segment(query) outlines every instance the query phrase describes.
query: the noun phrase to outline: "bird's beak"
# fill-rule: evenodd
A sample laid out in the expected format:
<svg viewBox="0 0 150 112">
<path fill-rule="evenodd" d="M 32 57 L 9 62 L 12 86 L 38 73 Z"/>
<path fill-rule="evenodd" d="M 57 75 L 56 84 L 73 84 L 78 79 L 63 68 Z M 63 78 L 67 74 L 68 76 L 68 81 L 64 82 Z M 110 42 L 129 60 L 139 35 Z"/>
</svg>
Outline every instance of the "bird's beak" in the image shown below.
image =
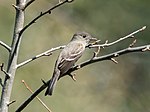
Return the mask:
<svg viewBox="0 0 150 112">
<path fill-rule="evenodd" d="M 92 38 L 94 37 L 90 38 L 90 44 L 93 44 L 97 42 L 99 40 L 96 38 Z"/>
<path fill-rule="evenodd" d="M 98 43 L 99 42 L 101 41 L 96 38 L 92 38 L 94 37 L 90 38 L 90 40 L 89 45 L 93 45 Z"/>
</svg>

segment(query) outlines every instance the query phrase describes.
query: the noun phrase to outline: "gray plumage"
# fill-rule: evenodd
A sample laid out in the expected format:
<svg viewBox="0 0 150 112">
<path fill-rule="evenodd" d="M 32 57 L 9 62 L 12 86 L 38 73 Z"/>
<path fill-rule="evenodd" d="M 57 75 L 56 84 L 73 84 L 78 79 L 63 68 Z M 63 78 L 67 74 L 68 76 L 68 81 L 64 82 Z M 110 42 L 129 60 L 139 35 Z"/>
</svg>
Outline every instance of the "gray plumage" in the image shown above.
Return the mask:
<svg viewBox="0 0 150 112">
<path fill-rule="evenodd" d="M 54 70 L 53 75 L 49 83 L 47 90 L 46 89 L 45 95 L 52 95 L 53 90 L 56 84 L 57 80 L 64 76 L 65 74 L 75 63 L 82 55 L 85 49 L 85 48 L 89 43 L 91 39 L 93 39 L 90 34 L 89 34 L 85 32 L 79 32 L 75 34 L 74 34 L 71 40 L 68 44 L 61 52 L 55 64 L 55 66 Z"/>
</svg>

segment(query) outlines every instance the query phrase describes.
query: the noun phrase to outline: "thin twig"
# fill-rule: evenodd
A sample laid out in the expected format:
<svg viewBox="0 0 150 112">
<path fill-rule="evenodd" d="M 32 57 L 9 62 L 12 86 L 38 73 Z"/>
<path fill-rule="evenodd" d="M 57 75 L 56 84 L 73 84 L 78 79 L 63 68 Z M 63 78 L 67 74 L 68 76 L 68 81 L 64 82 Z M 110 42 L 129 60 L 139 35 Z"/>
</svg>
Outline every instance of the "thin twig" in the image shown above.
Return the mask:
<svg viewBox="0 0 150 112">
<path fill-rule="evenodd" d="M 26 4 L 25 5 L 24 10 L 35 1 L 36 0 L 28 0 Z"/>
<path fill-rule="evenodd" d="M 18 6 L 14 4 L 11 5 L 17 10 L 21 10 L 21 7 Z"/>
<path fill-rule="evenodd" d="M 11 47 L 4 43 L 5 42 L 0 41 L 0 45 L 7 49 L 10 53 L 11 50 Z"/>
<path fill-rule="evenodd" d="M 39 88 L 27 99 L 26 98 L 26 102 L 25 100 L 21 105 L 22 106 L 19 106 L 17 110 L 14 112 L 20 112 L 33 100 L 40 92 L 46 88 L 49 82 L 48 80 L 46 83 L 47 85 L 44 84 Z"/>
<path fill-rule="evenodd" d="M 92 58 L 96 57 L 98 54 L 100 50 L 101 47 L 102 48 L 108 47 L 120 42 L 121 41 L 122 41 L 128 38 L 133 38 L 135 34 L 142 31 L 146 29 L 146 26 L 143 26 L 143 27 L 133 32 L 128 35 L 118 39 L 115 41 L 109 43 L 109 42 L 107 39 L 104 44 L 97 45 L 99 44 L 95 43 L 97 44 L 91 44 L 88 46 L 86 47 L 93 48 L 98 48 L 99 49 L 96 53 L 95 51 L 94 54 Z M 136 41 L 136 39 L 134 39 L 134 40 L 129 46 L 129 47 L 133 47 L 135 45 Z M 111 60 L 116 63 L 118 63 L 113 57 Z"/>
<path fill-rule="evenodd" d="M 75 67 L 72 68 L 72 70 L 70 70 L 71 72 L 78 69 L 77 68 L 79 65 L 81 69 L 83 67 L 89 65 L 93 63 L 106 60 L 110 60 L 112 58 L 117 57 L 124 54 L 135 52 L 140 52 L 149 51 L 150 47 L 150 43 L 149 45 L 147 45 L 136 47 L 131 47 L 133 48 L 129 47 L 122 50 L 120 50 L 116 52 L 115 52 L 105 55 L 97 57 L 95 57 L 92 59 L 86 61 L 80 64 L 75 66 Z"/>
<path fill-rule="evenodd" d="M 135 38 L 133 41 L 129 46 L 130 47 L 132 47 L 136 44 L 137 40 Z"/>
<path fill-rule="evenodd" d="M 4 68 L 4 64 L 3 62 L 0 66 L 1 71 L 9 78 L 10 78 L 10 74 L 5 71 Z"/>
<path fill-rule="evenodd" d="M 96 50 L 93 54 L 93 57 L 91 58 L 97 57 L 99 53 L 101 48 L 99 47 L 97 47 L 97 52 Z"/>
<path fill-rule="evenodd" d="M 3 87 L 2 79 L 0 77 L 0 85 Z"/>
<path fill-rule="evenodd" d="M 133 52 L 143 52 L 144 49 L 148 49 L 146 51 L 150 48 L 150 44 L 148 45 L 141 46 L 137 47 L 134 47 L 130 48 L 130 47 L 119 51 L 115 52 L 102 56 L 98 57 L 93 57 L 95 58 L 86 61 L 82 63 L 71 68 L 66 74 L 69 74 L 74 71 L 86 66 L 96 62 L 107 60 L 110 60 L 112 58 L 125 54 Z M 46 88 L 50 80 L 44 83 L 47 83 L 42 85 L 27 99 L 26 98 L 26 102 L 25 100 L 21 105 L 16 111 L 17 112 L 19 112 L 23 110 L 36 96 L 42 91 Z"/>
<path fill-rule="evenodd" d="M 42 100 L 37 96 L 36 97 L 41 104 L 50 112 L 52 112 Z M 33 94 L 33 91 L 32 90 L 23 79 L 22 82 L 29 91 Z"/>
<path fill-rule="evenodd" d="M 63 1 L 57 4 L 51 8 L 44 12 L 41 12 L 40 15 L 39 15 L 36 17 L 30 22 L 20 31 L 20 35 L 22 35 L 23 32 L 34 23 L 36 23 L 37 20 L 47 14 L 51 14 L 51 11 L 62 5 L 66 3 L 69 3 L 73 1 L 74 0 L 66 0 L 64 1 Z"/>
<path fill-rule="evenodd" d="M 15 100 L 11 101 L 6 105 L 9 106 L 17 101 Z"/>
<path fill-rule="evenodd" d="M 142 50 L 143 52 L 148 51 L 150 51 L 150 47 L 148 46 L 143 49 Z"/>
<path fill-rule="evenodd" d="M 137 30 L 126 36 L 116 40 L 117 41 L 114 41 L 110 43 L 109 44 L 107 39 L 105 43 L 100 45 L 94 44 L 95 45 L 91 44 L 90 46 L 87 47 L 92 48 L 98 47 L 96 48 L 100 49 L 101 46 L 102 48 L 110 46 L 115 44 L 126 39 L 130 37 L 132 37 L 137 33 L 142 31 L 146 29 L 146 26 L 143 27 Z M 65 46 L 58 46 L 60 47 L 53 48 L 40 54 L 36 56 L 21 63 L 17 65 L 17 69 L 18 68 L 34 60 L 43 56 L 47 56 L 44 54 L 51 53 L 53 52 L 51 51 L 55 51 L 55 50 L 63 48 Z M 94 53 L 94 54 L 93 58 L 94 57 L 98 55 L 98 52 Z M 99 40 L 98 41 L 99 43 Z"/>
<path fill-rule="evenodd" d="M 115 44 L 128 38 L 130 38 L 134 37 L 134 35 L 146 29 L 146 26 L 143 26 L 143 27 L 133 32 L 128 35 L 116 40 L 117 41 L 114 41 L 109 43 L 108 40 L 103 44 L 99 45 L 95 45 L 89 46 L 90 48 L 99 47 L 103 48 L 106 47 L 111 46 Z"/>
<path fill-rule="evenodd" d="M 118 61 L 116 59 L 112 58 L 111 57 L 111 61 L 112 61 L 116 64 L 118 64 Z"/>
<path fill-rule="evenodd" d="M 52 53 L 53 52 L 57 50 L 61 49 L 65 47 L 65 44 L 64 46 L 60 46 L 53 48 L 50 49 L 44 52 L 33 57 L 17 65 L 17 68 L 21 68 L 20 67 L 25 65 L 30 62 L 41 57 L 46 56 L 50 56 Z"/>
</svg>

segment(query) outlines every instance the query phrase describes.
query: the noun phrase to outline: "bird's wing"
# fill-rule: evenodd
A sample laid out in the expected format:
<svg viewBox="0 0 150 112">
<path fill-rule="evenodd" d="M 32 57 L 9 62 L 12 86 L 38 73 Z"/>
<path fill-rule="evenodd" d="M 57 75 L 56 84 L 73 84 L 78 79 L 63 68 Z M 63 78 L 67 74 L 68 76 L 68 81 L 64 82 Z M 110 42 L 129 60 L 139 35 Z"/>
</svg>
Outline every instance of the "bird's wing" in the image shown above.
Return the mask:
<svg viewBox="0 0 150 112">
<path fill-rule="evenodd" d="M 75 60 L 80 57 L 81 57 L 82 54 L 85 48 L 83 44 L 80 43 L 76 44 L 74 46 L 74 44 L 70 46 L 72 47 L 67 50 L 70 51 L 69 53 L 68 51 L 68 55 L 65 60 L 67 61 L 71 61 Z M 69 50 L 69 49 L 70 49 L 71 50 Z"/>
<path fill-rule="evenodd" d="M 83 51 L 85 50 L 85 46 L 81 43 L 73 43 L 69 44 L 66 48 L 65 47 L 61 53 L 60 57 L 58 58 L 60 58 L 58 66 L 58 70 L 59 68 L 62 74 L 63 74 L 67 72 L 75 63 L 82 55 Z"/>
</svg>

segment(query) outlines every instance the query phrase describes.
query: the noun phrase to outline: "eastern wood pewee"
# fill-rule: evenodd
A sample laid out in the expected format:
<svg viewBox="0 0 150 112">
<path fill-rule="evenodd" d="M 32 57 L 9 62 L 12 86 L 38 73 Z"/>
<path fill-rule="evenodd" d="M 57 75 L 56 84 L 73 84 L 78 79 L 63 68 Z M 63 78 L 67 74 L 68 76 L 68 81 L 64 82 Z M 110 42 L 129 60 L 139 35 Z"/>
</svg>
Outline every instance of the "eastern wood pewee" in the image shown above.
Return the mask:
<svg viewBox="0 0 150 112">
<path fill-rule="evenodd" d="M 54 70 L 53 75 L 50 81 L 47 89 L 45 93 L 45 95 L 52 95 L 52 93 L 57 81 L 58 80 L 65 75 L 66 75 L 65 73 L 69 70 L 82 55 L 85 49 L 85 47 L 89 45 L 90 40 L 96 40 L 95 38 L 91 38 L 93 37 L 89 34 L 85 32 L 79 32 L 74 34 L 71 40 L 61 52 L 55 64 L 55 66 Z M 70 75 L 72 78 L 74 77 Z"/>
</svg>

